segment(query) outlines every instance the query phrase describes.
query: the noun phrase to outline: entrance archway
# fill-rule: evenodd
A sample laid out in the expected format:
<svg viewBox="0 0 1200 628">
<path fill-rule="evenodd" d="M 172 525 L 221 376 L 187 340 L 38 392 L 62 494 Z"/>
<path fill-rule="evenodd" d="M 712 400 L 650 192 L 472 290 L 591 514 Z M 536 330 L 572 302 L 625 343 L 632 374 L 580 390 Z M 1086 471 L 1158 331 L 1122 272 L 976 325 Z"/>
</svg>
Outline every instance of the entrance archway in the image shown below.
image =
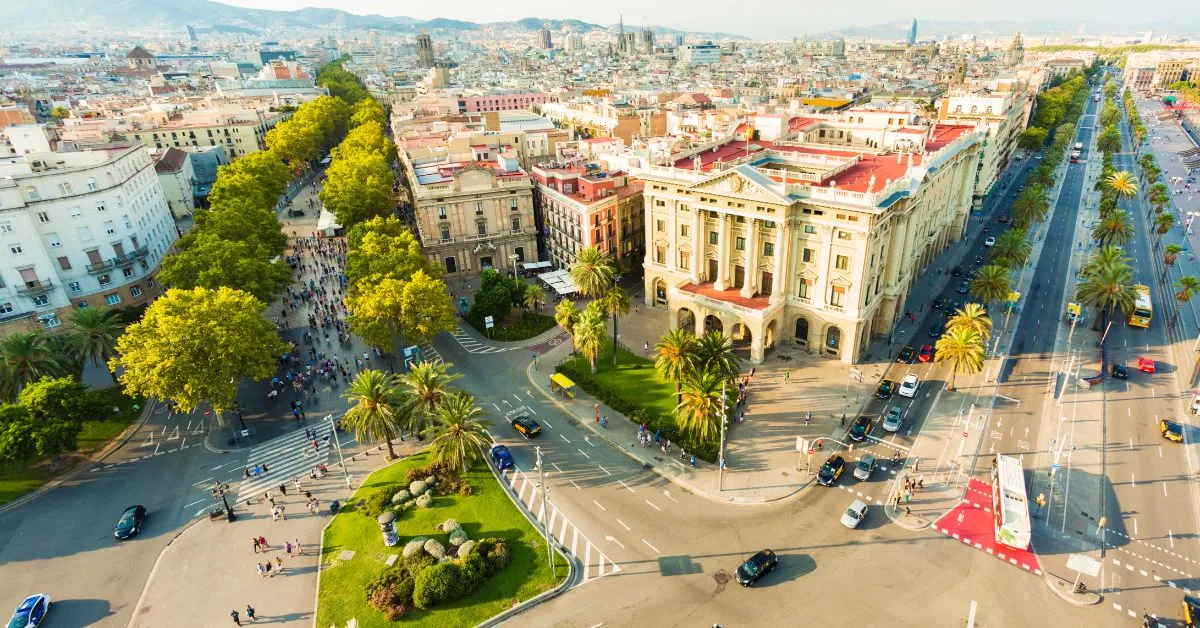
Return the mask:
<svg viewBox="0 0 1200 628">
<path fill-rule="evenodd" d="M 806 318 L 801 317 L 796 320 L 795 327 L 795 334 L 794 341 L 801 346 L 807 347 L 809 343 L 809 323 Z"/>
<path fill-rule="evenodd" d="M 830 326 L 826 332 L 824 347 L 825 354 L 833 355 L 837 355 L 841 352 L 842 336 L 842 331 L 836 326 Z"/>
<path fill-rule="evenodd" d="M 704 320 L 704 328 L 706 332 L 711 331 L 723 332 L 723 325 L 719 317 L 712 315 L 707 315 Z"/>
<path fill-rule="evenodd" d="M 730 336 L 732 343 L 735 348 L 749 348 L 752 343 L 753 336 L 748 326 L 740 322 L 732 325 Z"/>
<path fill-rule="evenodd" d="M 687 308 L 680 308 L 677 313 L 677 328 L 690 330 L 694 332 L 696 319 L 694 314 Z"/>
<path fill-rule="evenodd" d="M 666 281 L 660 278 L 655 281 L 654 288 L 654 304 L 657 306 L 663 306 L 667 305 L 667 286 Z"/>
<path fill-rule="evenodd" d="M 776 321 L 771 321 L 768 325 L 764 333 L 764 351 L 770 350 L 774 346 L 776 338 Z"/>
</svg>

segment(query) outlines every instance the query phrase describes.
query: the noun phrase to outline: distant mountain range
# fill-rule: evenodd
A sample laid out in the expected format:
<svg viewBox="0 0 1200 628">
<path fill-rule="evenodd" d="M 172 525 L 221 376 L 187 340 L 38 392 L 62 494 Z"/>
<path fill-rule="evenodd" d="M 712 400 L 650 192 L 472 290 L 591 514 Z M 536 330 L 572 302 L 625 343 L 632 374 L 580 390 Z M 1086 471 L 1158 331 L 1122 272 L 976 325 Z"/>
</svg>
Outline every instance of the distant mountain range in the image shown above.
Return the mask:
<svg viewBox="0 0 1200 628">
<path fill-rule="evenodd" d="M 233 32 L 263 34 L 300 29 L 312 29 L 328 31 L 377 29 L 382 32 L 457 31 L 479 30 L 485 28 L 522 28 L 536 32 L 546 25 L 553 31 L 560 32 L 565 29 L 583 33 L 611 28 L 605 26 L 571 19 L 558 20 L 530 17 L 511 22 L 481 23 L 443 18 L 424 20 L 403 16 L 358 15 L 335 9 L 307 8 L 290 11 L 276 11 L 238 7 L 207 0 L 17 0 L 0 3 L 0 30 L 22 26 L 86 27 L 91 30 L 106 28 L 125 30 L 148 29 L 183 29 L 190 24 L 201 32 Z M 655 32 L 663 34 L 688 34 L 715 39 L 746 39 L 740 36 L 721 33 L 689 33 L 656 27 Z"/>
<path fill-rule="evenodd" d="M 968 34 L 984 37 L 1004 36 L 1022 32 L 1029 46 L 1028 36 L 1034 37 L 1078 33 L 1082 24 L 1084 36 L 1106 33 L 1113 34 L 1130 34 L 1137 31 L 1180 32 L 1186 28 L 1196 28 L 1195 20 L 1190 24 L 1183 24 L 1178 21 L 1143 21 L 1134 19 L 1126 23 L 1116 24 L 1082 21 L 1054 20 L 962 22 L 946 21 L 923 21 L 918 18 L 918 40 L 941 39 L 945 37 L 956 38 Z M 859 39 L 866 38 L 899 40 L 906 37 L 912 21 L 897 21 L 880 24 L 848 27 L 815 34 L 809 37 L 816 39 L 843 37 L 847 39 Z"/>
</svg>

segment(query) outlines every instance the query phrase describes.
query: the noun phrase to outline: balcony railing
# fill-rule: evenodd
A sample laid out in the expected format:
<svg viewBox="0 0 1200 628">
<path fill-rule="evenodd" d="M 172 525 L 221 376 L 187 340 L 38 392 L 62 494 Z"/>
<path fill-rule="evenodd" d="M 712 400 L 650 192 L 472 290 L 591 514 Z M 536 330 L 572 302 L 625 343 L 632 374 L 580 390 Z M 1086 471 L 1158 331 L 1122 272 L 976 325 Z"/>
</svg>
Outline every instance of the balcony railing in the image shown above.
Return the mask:
<svg viewBox="0 0 1200 628">
<path fill-rule="evenodd" d="M 52 280 L 40 280 L 28 281 L 23 285 L 17 288 L 17 293 L 29 296 L 34 296 L 42 294 L 51 290 L 54 288 Z"/>
<path fill-rule="evenodd" d="M 144 246 L 134 250 L 115 257 L 111 259 L 111 263 L 119 265 L 127 265 L 138 259 L 145 258 L 148 254 L 148 246 Z"/>
<path fill-rule="evenodd" d="M 114 267 L 115 261 L 113 260 L 107 260 L 89 264 L 85 267 L 88 273 L 96 274 L 105 272 L 110 270 Z"/>
</svg>

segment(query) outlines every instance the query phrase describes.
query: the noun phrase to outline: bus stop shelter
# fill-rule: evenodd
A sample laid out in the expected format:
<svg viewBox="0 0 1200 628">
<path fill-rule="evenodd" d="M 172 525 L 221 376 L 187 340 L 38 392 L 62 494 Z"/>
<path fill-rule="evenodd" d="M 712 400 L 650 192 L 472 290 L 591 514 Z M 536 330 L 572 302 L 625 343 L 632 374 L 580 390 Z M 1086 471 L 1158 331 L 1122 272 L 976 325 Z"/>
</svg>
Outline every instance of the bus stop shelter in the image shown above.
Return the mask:
<svg viewBox="0 0 1200 628">
<path fill-rule="evenodd" d="M 551 389 L 552 392 L 557 392 L 569 398 L 575 398 L 575 383 L 567 377 L 561 373 L 555 373 L 550 377 Z"/>
</svg>

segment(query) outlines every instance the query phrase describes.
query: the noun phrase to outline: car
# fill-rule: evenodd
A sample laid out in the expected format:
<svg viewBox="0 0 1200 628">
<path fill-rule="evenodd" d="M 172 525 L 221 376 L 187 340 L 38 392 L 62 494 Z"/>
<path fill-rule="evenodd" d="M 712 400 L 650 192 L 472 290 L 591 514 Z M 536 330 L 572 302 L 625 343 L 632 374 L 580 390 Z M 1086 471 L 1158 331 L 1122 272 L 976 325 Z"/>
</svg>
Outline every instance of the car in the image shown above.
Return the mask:
<svg viewBox="0 0 1200 628">
<path fill-rule="evenodd" d="M 17 607 L 8 623 L 6 624 L 7 628 L 35 628 L 42 626 L 46 615 L 51 607 L 52 600 L 48 594 L 34 594 L 29 596 Z"/>
<path fill-rule="evenodd" d="M 884 379 L 880 384 L 875 395 L 881 399 L 890 399 L 896 388 L 896 384 L 895 381 L 888 379 Z"/>
<path fill-rule="evenodd" d="M 1150 373 L 1155 373 L 1156 369 L 1156 365 L 1154 360 L 1140 355 L 1137 360 L 1138 369 L 1143 372 Z"/>
<path fill-rule="evenodd" d="M 845 462 L 841 455 L 833 454 L 827 460 L 820 469 L 817 476 L 818 483 L 825 486 L 833 486 L 844 472 Z"/>
<path fill-rule="evenodd" d="M 756 553 L 741 564 L 736 571 L 736 578 L 739 584 L 745 587 L 751 586 L 762 577 L 776 568 L 778 564 L 778 559 L 775 553 L 769 549 L 765 549 Z"/>
<path fill-rule="evenodd" d="M 1003 214 L 998 217 L 997 222 L 1002 224 L 1006 224 L 1010 222 L 1010 218 L 1008 214 Z"/>
<path fill-rule="evenodd" d="M 905 346 L 901 351 L 897 358 L 897 362 L 902 363 L 911 364 L 915 361 L 916 355 L 916 350 L 911 346 Z"/>
<path fill-rule="evenodd" d="M 869 435 L 873 428 L 873 424 L 869 416 L 859 416 L 850 427 L 849 436 L 852 440 L 858 441 L 862 441 Z"/>
<path fill-rule="evenodd" d="M 952 276 L 959 277 L 963 276 L 964 272 L 963 268 L 960 266 L 955 266 L 952 270 Z"/>
<path fill-rule="evenodd" d="M 866 517 L 867 511 L 867 505 L 860 500 L 854 500 L 847 510 L 842 516 L 840 520 L 842 524 L 851 529 L 857 528 L 860 522 Z"/>
<path fill-rule="evenodd" d="M 977 273 L 977 268 L 970 268 L 964 277 L 969 281 L 974 279 Z"/>
<path fill-rule="evenodd" d="M 510 451 L 503 445 L 494 445 L 490 451 L 491 458 L 498 470 L 504 470 L 516 467 Z"/>
<path fill-rule="evenodd" d="M 1111 377 L 1119 379 L 1128 379 L 1128 370 L 1126 364 L 1112 363 L 1110 369 Z"/>
<path fill-rule="evenodd" d="M 856 479 L 863 481 L 868 481 L 876 464 L 876 458 L 873 454 L 867 453 L 857 463 L 853 474 Z"/>
<path fill-rule="evenodd" d="M 1024 191 L 1025 187 L 1026 186 L 1022 185 L 1018 187 L 1018 190 L 1019 192 Z"/>
<path fill-rule="evenodd" d="M 1168 440 L 1181 443 L 1183 442 L 1183 428 L 1182 424 L 1176 421 L 1168 419 L 1160 419 L 1159 423 L 1161 435 Z"/>
<path fill-rule="evenodd" d="M 536 421 L 529 417 L 523 415 L 512 419 L 511 423 L 514 429 L 527 438 L 537 437 L 541 432 L 541 426 Z"/>
<path fill-rule="evenodd" d="M 919 352 L 918 357 L 919 362 L 925 363 L 932 362 L 935 356 L 935 348 L 931 345 L 923 345 Z"/>
<path fill-rule="evenodd" d="M 117 539 L 122 540 L 127 539 L 139 533 L 148 514 L 146 508 L 141 505 L 133 505 L 124 510 L 115 527 L 114 535 Z"/>
<path fill-rule="evenodd" d="M 1080 159 L 1075 157 L 1073 157 L 1070 159 L 1070 163 L 1075 164 L 1076 164 L 1080 163 Z"/>
<path fill-rule="evenodd" d="M 986 247 L 991 247 L 995 245 L 996 241 L 995 237 L 994 236 L 990 236 L 986 238 L 984 243 Z"/>
<path fill-rule="evenodd" d="M 946 303 L 947 299 L 943 296 L 939 296 L 934 299 L 931 307 L 934 309 L 941 309 Z"/>
<path fill-rule="evenodd" d="M 882 423 L 882 427 L 885 431 L 892 432 L 897 432 L 902 425 L 903 419 L 903 410 L 898 406 L 891 406 L 884 416 Z"/>
<path fill-rule="evenodd" d="M 939 323 L 935 323 L 928 328 L 927 335 L 932 338 L 938 338 L 943 334 L 944 330 L 944 324 Z M 952 310 L 947 310 L 947 316 L 952 316 Z"/>
<path fill-rule="evenodd" d="M 899 387 L 898 394 L 903 397 L 910 398 L 914 398 L 919 386 L 919 380 L 916 374 L 910 372 L 902 381 Z"/>
<path fill-rule="evenodd" d="M 966 294 L 970 292 L 970 281 L 962 281 L 955 290 L 961 294 Z"/>
</svg>

